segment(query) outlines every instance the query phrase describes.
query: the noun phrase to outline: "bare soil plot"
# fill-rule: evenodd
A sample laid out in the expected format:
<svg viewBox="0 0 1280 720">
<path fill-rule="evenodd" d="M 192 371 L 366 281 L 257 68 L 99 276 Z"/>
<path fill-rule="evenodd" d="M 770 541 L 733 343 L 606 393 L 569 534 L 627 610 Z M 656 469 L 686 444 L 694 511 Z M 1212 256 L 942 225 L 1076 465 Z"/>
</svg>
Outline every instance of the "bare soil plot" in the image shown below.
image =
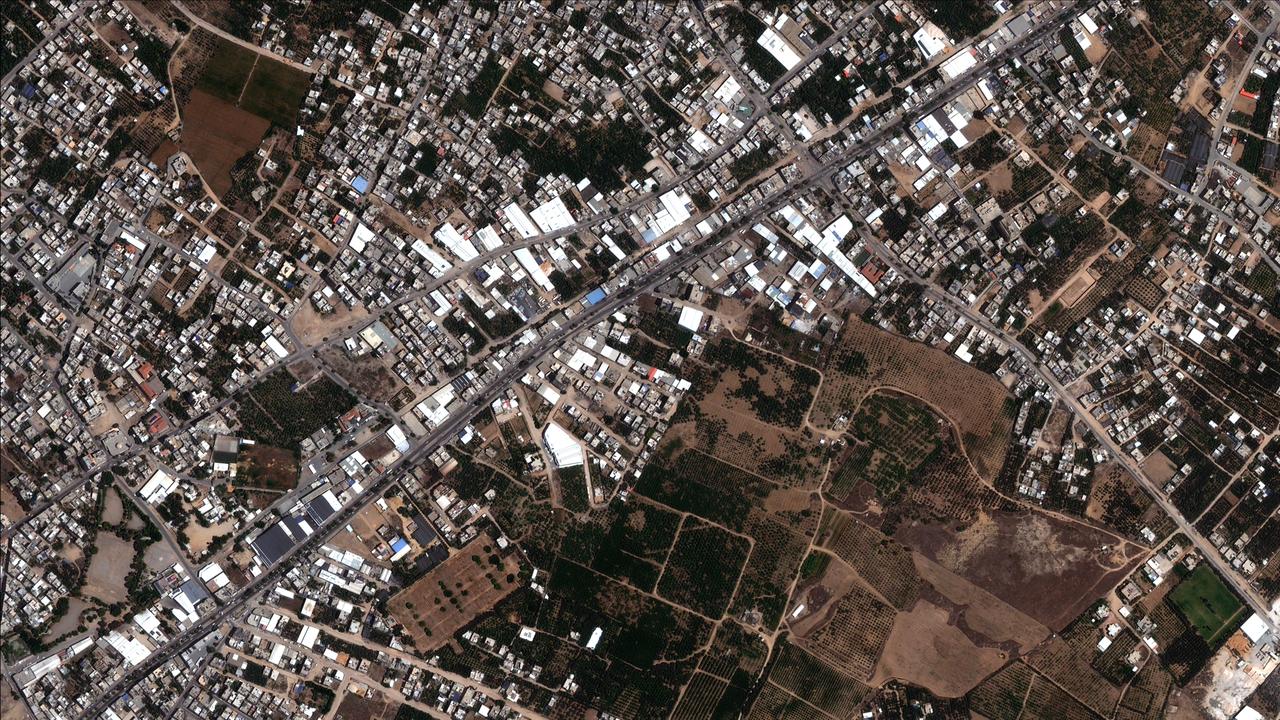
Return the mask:
<svg viewBox="0 0 1280 720">
<path fill-rule="evenodd" d="M 1097 35 L 1086 31 L 1085 34 L 1090 43 L 1089 47 L 1085 49 L 1085 54 L 1090 63 L 1096 66 L 1100 64 L 1104 59 L 1109 49 Z"/>
<path fill-rule="evenodd" d="M 922 686 L 937 696 L 947 698 L 959 697 L 969 691 L 985 677 L 1002 666 L 1007 659 L 1003 652 L 993 648 L 982 648 L 973 644 L 965 634 L 951 623 L 949 611 L 920 599 L 910 611 L 897 616 L 871 681 L 873 687 L 895 679 Z"/>
<path fill-rule="evenodd" d="M 197 88 L 191 92 L 190 100 L 183 109 L 183 129 L 180 147 L 189 155 L 212 190 L 221 198 L 231 187 L 231 169 L 240 158 L 256 149 L 270 126 L 271 122 Z"/>
<path fill-rule="evenodd" d="M 180 151 L 179 146 L 166 137 L 149 155 L 148 159 L 159 167 L 164 167 L 170 157 Z"/>
<path fill-rule="evenodd" d="M 500 558 L 492 553 L 496 544 L 488 534 L 482 534 L 465 547 L 455 552 L 439 566 L 391 598 L 388 604 L 391 614 L 408 629 L 417 649 L 424 652 L 436 649 L 452 639 L 453 635 L 480 615 L 490 610 L 504 597 L 518 586 L 519 564 L 511 554 Z"/>
<path fill-rule="evenodd" d="M 123 505 L 118 490 L 113 486 L 111 486 L 103 491 L 105 494 L 101 523 L 109 525 L 117 525 L 123 518 Z"/>
<path fill-rule="evenodd" d="M 24 518 L 26 514 L 19 502 L 17 496 L 13 494 L 8 485 L 4 483 L 0 483 L 0 514 L 2 514 L 12 522 L 16 522 Z"/>
<path fill-rule="evenodd" d="M 1085 296 L 1095 283 L 1096 279 L 1091 275 L 1086 268 L 1078 273 L 1074 278 L 1070 280 L 1059 296 L 1059 300 L 1067 307 L 1073 307 L 1079 300 Z"/>
<path fill-rule="evenodd" d="M 398 705 L 387 701 L 378 696 L 362 696 L 348 692 L 343 694 L 341 703 L 337 707 L 335 711 L 334 720 L 389 720 L 396 716 Z"/>
<path fill-rule="evenodd" d="M 382 359 L 370 356 L 352 358 L 338 348 L 330 348 L 321 352 L 322 360 L 362 395 L 378 402 L 389 402 L 404 387 L 404 383 L 393 373 L 387 367 Z"/>
<path fill-rule="evenodd" d="M 1118 583 L 1142 558 L 1138 548 L 1085 525 L 1034 512 L 983 511 L 977 520 L 958 532 L 955 522 L 931 523 L 902 528 L 895 537 L 951 571 L 967 579 L 1050 628 L 1062 628 L 1101 593 Z"/>
<path fill-rule="evenodd" d="M 220 523 L 205 527 L 194 521 L 189 522 L 185 530 L 188 536 L 187 546 L 193 558 L 200 558 L 202 554 L 210 545 L 217 536 L 230 533 L 234 533 L 235 529 L 234 519 L 229 516 Z"/>
<path fill-rule="evenodd" d="M 292 451 L 259 443 L 247 447 L 241 451 L 237 468 L 236 485 L 267 490 L 287 491 L 293 489 L 297 484 L 299 476 L 298 461 Z"/>
<path fill-rule="evenodd" d="M 82 594 L 96 598 L 106 603 L 120 602 L 128 598 L 124 581 L 129 572 L 134 553 L 132 545 L 111 532 L 99 532 L 96 541 L 97 551 L 90 562 Z"/>
<path fill-rule="evenodd" d="M 149 570 L 160 572 L 172 567 L 178 560 L 177 554 L 168 543 L 162 541 L 150 544 L 144 553 L 144 561 Z"/>
<path fill-rule="evenodd" d="M 308 302 L 303 302 L 292 319 L 294 331 L 305 344 L 312 344 L 343 330 L 361 323 L 368 317 L 368 310 L 361 305 L 349 310 L 344 303 L 336 303 L 334 313 L 322 315 Z"/>
<path fill-rule="evenodd" d="M 27 720 L 32 717 L 21 700 L 13 691 L 8 682 L 0 684 L 0 720 Z"/>
<path fill-rule="evenodd" d="M 989 482 L 998 471 L 1004 459 L 1011 422 L 1006 401 L 1009 397 L 1007 389 L 994 378 L 942 351 L 878 329 L 851 316 L 838 340 L 825 354 L 822 362 L 823 384 L 812 409 L 810 419 L 815 426 L 830 427 L 840 418 L 849 418 L 871 390 L 882 387 L 894 388 L 922 400 L 948 417 L 957 427 L 966 452 L 983 478 Z"/>
<path fill-rule="evenodd" d="M 918 573 L 925 584 L 922 592 L 933 604 L 951 608 L 954 625 L 959 628 L 978 646 L 1000 648 L 1011 656 L 1026 654 L 1052 632 L 1045 626 L 983 589 L 918 553 L 913 556 Z"/>
<path fill-rule="evenodd" d="M 82 598 L 72 597 L 68 601 L 68 610 L 58 622 L 50 626 L 45 634 L 45 638 L 57 638 L 73 631 L 79 626 L 81 615 L 89 606 Z"/>
<path fill-rule="evenodd" d="M 1013 186 L 1013 171 L 1008 161 L 1005 161 L 992 168 L 983 178 L 991 195 L 995 196 L 1003 192 L 1008 192 L 1012 190 Z"/>
<path fill-rule="evenodd" d="M 1178 469 L 1166 454 L 1158 450 L 1145 458 L 1142 464 L 1143 470 L 1153 482 L 1162 485 L 1170 480 Z"/>
</svg>

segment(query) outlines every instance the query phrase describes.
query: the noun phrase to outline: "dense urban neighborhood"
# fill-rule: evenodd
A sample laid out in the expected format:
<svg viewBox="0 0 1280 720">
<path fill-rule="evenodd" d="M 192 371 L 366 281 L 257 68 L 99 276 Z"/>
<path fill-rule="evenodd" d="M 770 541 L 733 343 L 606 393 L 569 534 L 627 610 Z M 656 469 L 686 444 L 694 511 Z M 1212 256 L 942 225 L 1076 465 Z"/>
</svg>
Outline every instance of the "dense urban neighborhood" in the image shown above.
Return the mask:
<svg viewBox="0 0 1280 720">
<path fill-rule="evenodd" d="M 0 3 L 0 342 L 0 719 L 749 720 L 1274 720 L 1280 717 L 1280 80 L 1280 3 L 1273 0 L 360 0 L 8 0 Z"/>
</svg>

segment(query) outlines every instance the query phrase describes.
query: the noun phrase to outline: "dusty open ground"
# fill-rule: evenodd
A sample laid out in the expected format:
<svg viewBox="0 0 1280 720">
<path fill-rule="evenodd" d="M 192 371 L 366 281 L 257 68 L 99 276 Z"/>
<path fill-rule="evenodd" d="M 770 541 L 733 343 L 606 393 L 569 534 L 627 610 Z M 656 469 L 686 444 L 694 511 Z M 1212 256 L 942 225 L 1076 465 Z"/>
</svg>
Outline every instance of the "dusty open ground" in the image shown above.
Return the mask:
<svg viewBox="0 0 1280 720">
<path fill-rule="evenodd" d="M 114 525 L 119 523 L 123 518 L 123 505 L 119 493 L 113 486 L 104 491 L 105 495 L 102 517 L 101 519 L 104 524 Z"/>
<path fill-rule="evenodd" d="M 134 555 L 132 545 L 112 533 L 100 532 L 96 540 L 97 551 L 90 564 L 83 590 L 84 595 L 95 597 L 107 603 L 125 601 L 127 593 L 123 583 L 128 573 Z"/>
<path fill-rule="evenodd" d="M 26 516 L 19 503 L 17 498 L 12 492 L 6 484 L 0 483 L 0 514 L 2 514 L 12 522 L 16 522 Z"/>
<path fill-rule="evenodd" d="M 978 648 L 958 629 L 950 623 L 950 612 L 921 599 L 912 610 L 897 617 L 870 684 L 876 686 L 894 678 L 922 686 L 941 697 L 957 697 L 963 695 L 989 674 L 1000 668 L 1006 660 L 1002 652 L 992 648 Z"/>
<path fill-rule="evenodd" d="M 369 314 L 367 309 L 360 305 L 353 309 L 349 309 L 341 302 L 335 303 L 335 311 L 323 316 L 307 301 L 300 305 L 293 319 L 293 328 L 303 342 L 309 344 L 328 338 L 331 334 L 344 331 L 349 326 L 353 327 L 358 324 L 362 324 Z"/>
<path fill-rule="evenodd" d="M 83 599 L 74 597 L 69 599 L 67 613 L 56 623 L 50 626 L 45 635 L 46 639 L 58 638 L 76 629 L 80 622 L 80 616 L 90 606 Z"/>
<path fill-rule="evenodd" d="M 1100 594 L 1119 582 L 1142 558 L 1141 549 L 1086 526 L 1030 511 L 982 513 L 978 521 L 959 533 L 942 524 L 919 525 L 901 530 L 896 537 L 947 569 L 967 579 L 1050 628 L 1062 628 Z"/>
<path fill-rule="evenodd" d="M 242 451 L 236 479 L 238 485 L 255 488 L 283 491 L 293 489 L 297 484 L 299 470 L 297 460 L 291 451 L 259 443 L 248 447 Z"/>
</svg>

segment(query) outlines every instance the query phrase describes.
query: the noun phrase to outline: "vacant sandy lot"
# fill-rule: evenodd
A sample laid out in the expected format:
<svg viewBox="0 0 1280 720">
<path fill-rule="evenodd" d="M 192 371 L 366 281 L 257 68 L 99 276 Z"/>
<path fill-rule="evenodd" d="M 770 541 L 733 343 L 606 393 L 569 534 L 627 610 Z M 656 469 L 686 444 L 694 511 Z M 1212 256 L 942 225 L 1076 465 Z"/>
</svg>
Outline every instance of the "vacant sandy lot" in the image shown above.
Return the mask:
<svg viewBox="0 0 1280 720">
<path fill-rule="evenodd" d="M 114 487 L 110 487 L 103 492 L 105 492 L 104 507 L 102 517 L 102 523 L 110 525 L 117 525 L 123 518 L 123 505 L 118 491 Z"/>
<path fill-rule="evenodd" d="M 99 532 L 96 543 L 97 551 L 92 560 L 89 567 L 83 594 L 95 597 L 107 603 L 119 602 L 125 600 L 127 595 L 124 583 L 134 554 L 132 544 L 109 532 Z"/>
<path fill-rule="evenodd" d="M 1059 299 L 1067 307 L 1074 307 L 1095 284 L 1095 279 L 1086 269 L 1076 275 L 1063 290 Z"/>
<path fill-rule="evenodd" d="M 157 572 L 166 570 L 173 567 L 178 561 L 177 554 L 168 543 L 162 540 L 148 546 L 144 554 L 144 560 L 148 568 Z"/>
<path fill-rule="evenodd" d="M 60 637 L 74 630 L 80 623 L 81 613 L 90 607 L 84 600 L 76 597 L 71 597 L 68 601 L 68 611 L 57 623 L 53 624 L 45 634 L 48 639 Z"/>
<path fill-rule="evenodd" d="M 1138 547 L 1079 523 L 1069 522 L 1035 512 L 995 512 L 984 512 L 977 521 L 958 533 L 943 525 L 924 524 L 898 531 L 895 538 L 1054 630 L 1064 627 L 1101 593 L 1118 583 L 1143 556 Z"/>
<path fill-rule="evenodd" d="M 910 612 L 898 614 L 870 684 L 876 686 L 894 677 L 921 686 L 942 697 L 959 697 L 978 684 L 983 678 L 999 669 L 1006 661 L 1005 654 L 998 649 L 977 647 L 958 629 L 949 623 L 949 612 L 921 599 Z"/>
<path fill-rule="evenodd" d="M 18 502 L 17 498 L 10 490 L 7 485 L 0 484 L 0 514 L 2 514 L 11 521 L 15 522 L 26 516 Z"/>
<path fill-rule="evenodd" d="M 302 303 L 293 318 L 293 328 L 303 342 L 310 344 L 327 338 L 334 333 L 339 333 L 350 327 L 363 323 L 369 314 L 366 308 L 359 306 L 351 310 L 339 301 L 335 305 L 335 312 L 321 316 L 309 302 Z"/>
</svg>

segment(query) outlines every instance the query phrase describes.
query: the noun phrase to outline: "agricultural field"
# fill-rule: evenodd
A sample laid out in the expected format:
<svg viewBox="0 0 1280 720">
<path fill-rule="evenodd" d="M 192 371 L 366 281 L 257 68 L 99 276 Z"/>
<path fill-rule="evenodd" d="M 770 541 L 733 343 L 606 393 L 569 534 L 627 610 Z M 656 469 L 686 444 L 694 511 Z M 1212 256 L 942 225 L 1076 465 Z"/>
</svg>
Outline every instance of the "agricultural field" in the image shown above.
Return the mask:
<svg viewBox="0 0 1280 720">
<path fill-rule="evenodd" d="M 846 563 L 858 573 L 860 578 L 886 602 L 900 610 L 907 610 L 913 605 L 920 593 L 920 578 L 916 572 L 910 551 L 874 529 L 863 524 L 846 513 L 832 509 L 825 516 L 821 527 L 819 539 L 820 544 Z"/>
<path fill-rule="evenodd" d="M 698 670 L 694 674 L 683 692 L 679 703 L 670 716 L 674 720 L 701 720 L 705 718 L 718 716 L 716 711 L 724 697 L 728 685 L 726 681 Z"/>
<path fill-rule="evenodd" d="M 1082 616 L 1056 636 L 1044 644 L 1026 659 L 1027 663 L 1056 684 L 1070 692 L 1071 696 L 1100 714 L 1109 714 L 1121 697 L 1124 685 L 1132 675 L 1123 661 L 1137 643 L 1137 639 L 1127 632 L 1114 640 L 1106 654 L 1100 654 L 1095 647 L 1103 634 L 1102 628 L 1093 625 L 1086 616 Z"/>
<path fill-rule="evenodd" d="M 271 125 L 268 121 L 200 89 L 191 92 L 189 101 L 184 108 L 184 130 L 180 148 L 190 156 L 203 177 L 215 194 L 221 197 L 231 188 L 231 169 L 240 158 L 256 149 Z"/>
<path fill-rule="evenodd" d="M 996 647 L 985 647 L 974 643 L 962 629 L 952 622 L 949 610 L 922 599 L 916 602 L 910 611 L 900 613 L 895 620 L 870 682 L 871 686 L 879 686 L 894 678 L 920 686 L 941 697 L 960 697 L 985 677 L 1000 668 L 1008 659 L 1008 654 Z"/>
<path fill-rule="evenodd" d="M 303 99 L 310 86 L 309 74 L 225 39 L 200 31 L 188 43 L 192 48 L 178 62 L 192 65 L 184 70 L 177 89 L 183 131 L 179 147 L 190 155 L 208 184 L 218 197 L 225 197 L 233 184 L 231 173 L 237 162 L 254 151 L 272 126 L 292 130 Z"/>
<path fill-rule="evenodd" d="M 1114 464 L 1103 464 L 1094 469 L 1089 500 L 1084 512 L 1085 518 L 1118 531 L 1131 541 L 1145 543 L 1139 534 L 1143 528 L 1150 528 L 1157 537 L 1165 537 L 1175 529 L 1175 525 L 1152 499 L 1121 466 Z"/>
<path fill-rule="evenodd" d="M 243 89 L 239 102 L 240 107 L 285 129 L 291 129 L 296 121 L 297 113 L 310 85 L 310 75 L 303 71 L 275 60 L 263 57 L 259 58 Z"/>
<path fill-rule="evenodd" d="M 834 599 L 826 609 L 821 622 L 796 640 L 817 657 L 857 678 L 864 679 L 870 678 L 878 658 L 890 634 L 896 613 L 892 607 L 882 602 L 873 594 L 857 585 L 851 585 L 843 595 Z"/>
<path fill-rule="evenodd" d="M 760 613 L 764 625 L 772 627 L 779 621 L 786 602 L 787 587 L 798 570 L 820 517 L 814 506 L 816 498 L 805 493 L 781 487 L 695 450 L 682 450 L 675 458 L 662 463 L 650 463 L 636 488 L 640 494 L 674 510 L 691 514 L 752 539 L 751 549 L 732 606 L 734 612 L 754 611 Z"/>
<path fill-rule="evenodd" d="M 623 505 L 614 504 L 606 511 L 577 524 L 565 537 L 559 548 L 559 555 L 648 593 L 654 590 L 681 523 L 681 515 L 639 498 Z"/>
<path fill-rule="evenodd" d="M 491 609 L 505 596 L 520 585 L 520 565 L 513 554 L 498 555 L 493 538 L 486 533 L 478 536 L 430 572 L 396 594 L 388 602 L 389 613 L 407 628 L 418 650 L 428 652 L 450 641 L 457 632 Z"/>
<path fill-rule="evenodd" d="M 833 345 L 825 351 L 822 363 L 823 383 L 809 418 L 815 427 L 829 428 L 853 417 L 866 396 L 876 389 L 890 389 L 917 398 L 933 408 L 941 408 L 956 427 L 965 451 L 984 480 L 991 481 L 1003 463 L 1012 421 L 1008 409 L 1009 392 L 991 376 L 941 351 L 881 330 L 851 317 Z"/>
<path fill-rule="evenodd" d="M 239 101 L 245 84 L 252 72 L 258 58 L 258 54 L 232 41 L 219 37 L 212 37 L 213 49 L 201 75 L 196 82 L 195 88 L 235 106 Z"/>
<path fill-rule="evenodd" d="M 681 673 L 671 663 L 697 657 L 716 631 L 715 625 L 700 616 L 615 581 L 569 560 L 560 559 L 550 568 L 551 578 L 547 586 L 550 599 L 541 603 L 537 618 L 537 629 L 564 638 L 571 632 L 590 633 L 593 625 L 603 628 L 603 638 L 596 652 L 609 664 L 607 679 L 602 672 L 599 681 L 606 682 L 618 692 L 628 686 L 645 688 L 643 694 L 612 697 L 614 691 L 601 690 L 604 707 L 617 714 L 635 715 L 661 708 L 674 708 L 681 687 L 688 678 L 688 671 Z"/>
<path fill-rule="evenodd" d="M 785 642 L 771 671 L 768 681 L 798 697 L 803 698 L 815 707 L 833 717 L 850 717 L 870 690 L 867 686 L 827 664 L 802 648 L 789 642 Z"/>
<path fill-rule="evenodd" d="M 1201 564 L 1184 577 L 1168 595 L 1168 599 L 1179 611 L 1208 645 L 1214 648 L 1243 623 L 1246 613 L 1244 605 L 1208 564 Z"/>
<path fill-rule="evenodd" d="M 1173 687 L 1173 679 L 1161 663 L 1149 660 L 1130 682 L 1116 710 L 1115 717 L 1119 720 L 1152 720 L 1163 717 L 1170 692 Z"/>
<path fill-rule="evenodd" d="M 658 593 L 669 600 L 715 620 L 723 615 L 736 591 L 738 580 L 751 548 L 751 539 L 729 532 L 718 526 L 686 519 L 668 558 L 658 586 Z"/>
<path fill-rule="evenodd" d="M 849 433 L 851 449 L 825 491 L 834 502 L 842 502 L 865 483 L 881 502 L 893 502 L 904 492 L 919 468 L 939 446 L 940 422 L 930 410 L 911 398 L 884 392 L 876 392 L 866 398 L 850 423 Z"/>
<path fill-rule="evenodd" d="M 755 348 L 727 337 L 720 337 L 709 344 L 705 354 L 706 362 L 691 368 L 693 387 L 681 405 L 670 433 L 707 454 L 741 469 L 784 485 L 795 487 L 815 487 L 821 472 L 821 458 L 809 436 L 806 420 L 819 383 L 819 374 L 814 369 L 779 355 Z"/>
<path fill-rule="evenodd" d="M 1024 701 L 1036 674 L 1025 663 L 1015 661 L 988 678 L 968 695 L 972 709 L 991 720 L 1016 720 L 1022 712 Z"/>
<path fill-rule="evenodd" d="M 261 443 L 297 452 L 298 443 L 356 405 L 356 398 L 324 374 L 302 386 L 288 370 L 279 369 L 251 388 L 241 391 L 236 397 L 239 408 L 239 418 L 246 436 Z"/>
<path fill-rule="evenodd" d="M 834 555 L 813 556 L 802 571 L 797 603 L 794 613 L 802 613 L 799 619 L 788 620 L 798 637 L 808 637 L 812 627 L 822 623 L 831 600 L 853 586 L 869 589 L 878 599 L 897 610 L 869 682 L 876 687 L 893 678 L 924 687 L 938 697 L 960 697 L 1011 659 L 1031 649 L 1049 632 L 1043 626 L 969 582 L 914 553 L 845 512 L 829 509 L 820 528 L 818 542 Z"/>
</svg>

